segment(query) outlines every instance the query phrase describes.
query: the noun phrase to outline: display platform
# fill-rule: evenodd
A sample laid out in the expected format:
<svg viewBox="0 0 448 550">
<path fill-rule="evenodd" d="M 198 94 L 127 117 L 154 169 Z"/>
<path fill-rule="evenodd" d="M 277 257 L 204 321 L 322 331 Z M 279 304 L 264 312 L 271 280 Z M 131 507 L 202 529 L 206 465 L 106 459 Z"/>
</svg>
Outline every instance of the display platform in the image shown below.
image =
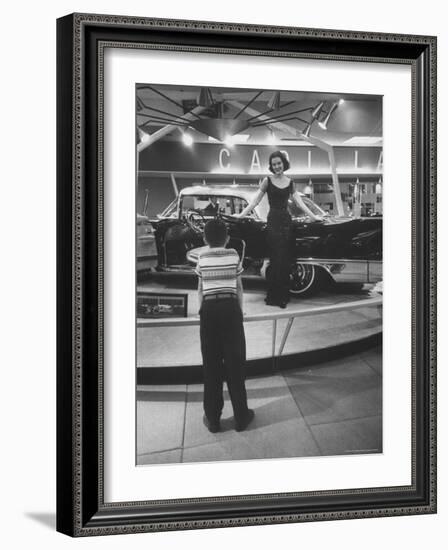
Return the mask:
<svg viewBox="0 0 448 550">
<path fill-rule="evenodd" d="M 247 352 L 247 376 L 253 376 L 335 359 L 344 355 L 364 351 L 380 343 L 382 332 L 382 301 L 381 296 L 371 294 L 371 284 L 360 288 L 339 285 L 308 298 L 292 298 L 286 309 L 266 306 L 264 301 L 265 291 L 265 282 L 259 279 L 244 281 L 244 311 Z M 149 292 L 164 295 L 188 295 L 187 317 L 137 318 L 137 382 L 141 384 L 162 383 L 189 383 L 202 380 L 202 360 L 200 352 L 197 283 L 196 277 L 152 272 L 138 282 L 137 293 Z"/>
</svg>

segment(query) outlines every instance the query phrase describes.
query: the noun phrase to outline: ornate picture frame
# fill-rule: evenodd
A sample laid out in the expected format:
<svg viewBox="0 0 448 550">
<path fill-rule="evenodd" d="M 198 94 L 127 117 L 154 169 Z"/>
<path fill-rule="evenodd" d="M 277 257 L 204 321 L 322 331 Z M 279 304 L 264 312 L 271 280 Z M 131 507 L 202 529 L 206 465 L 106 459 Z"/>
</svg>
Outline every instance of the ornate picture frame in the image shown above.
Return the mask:
<svg viewBox="0 0 448 550">
<path fill-rule="evenodd" d="M 436 513 L 436 37 L 414 36 L 296 28 L 84 14 L 73 14 L 57 20 L 57 158 L 58 347 L 57 388 L 57 530 L 71 536 L 84 536 L 202 528 Z M 412 182 L 412 274 L 412 306 L 411 397 L 411 483 L 407 485 L 250 494 L 209 496 L 166 499 L 153 498 L 149 487 L 146 500 L 105 502 L 104 449 L 104 404 L 105 400 L 104 349 L 105 294 L 104 289 L 104 236 L 105 227 L 104 178 L 104 51 L 111 47 L 131 51 L 147 49 L 169 52 L 197 52 L 281 58 L 406 65 L 411 68 Z"/>
</svg>

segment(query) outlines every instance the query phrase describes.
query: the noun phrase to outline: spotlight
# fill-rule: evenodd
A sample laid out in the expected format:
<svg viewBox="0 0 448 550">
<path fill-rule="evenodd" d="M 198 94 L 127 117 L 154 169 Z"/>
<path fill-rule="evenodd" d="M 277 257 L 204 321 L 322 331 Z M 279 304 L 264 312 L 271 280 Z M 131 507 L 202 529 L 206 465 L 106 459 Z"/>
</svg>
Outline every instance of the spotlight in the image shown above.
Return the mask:
<svg viewBox="0 0 448 550">
<path fill-rule="evenodd" d="M 183 142 L 186 146 L 190 147 L 192 146 L 194 141 L 192 136 L 191 135 L 187 133 L 183 133 L 182 138 Z"/>
<path fill-rule="evenodd" d="M 227 135 L 224 140 L 224 144 L 228 146 L 229 147 L 233 147 L 233 146 L 235 142 L 235 138 L 233 136 Z"/>
<path fill-rule="evenodd" d="M 278 110 L 280 107 L 280 92 L 274 92 L 267 104 L 267 107 L 272 110 Z"/>
<path fill-rule="evenodd" d="M 338 107 L 338 103 L 333 103 L 333 104 L 327 114 L 323 121 L 318 121 L 319 126 L 324 130 L 327 130 L 327 125 L 330 118 L 335 109 Z"/>
<path fill-rule="evenodd" d="M 310 132 L 312 123 L 309 123 L 306 127 L 304 131 L 302 133 L 303 136 L 308 137 L 309 137 Z"/>
<path fill-rule="evenodd" d="M 150 135 L 145 132 L 139 128 L 138 127 L 138 132 L 139 138 L 141 143 L 146 143 L 150 139 Z"/>
<path fill-rule="evenodd" d="M 324 104 L 324 102 L 321 102 L 312 110 L 311 115 L 313 119 L 317 119 L 320 115 L 322 111 Z"/>
<path fill-rule="evenodd" d="M 200 91 L 199 96 L 197 100 L 198 105 L 206 108 L 211 107 L 214 103 L 213 97 L 209 88 L 201 88 Z"/>
</svg>

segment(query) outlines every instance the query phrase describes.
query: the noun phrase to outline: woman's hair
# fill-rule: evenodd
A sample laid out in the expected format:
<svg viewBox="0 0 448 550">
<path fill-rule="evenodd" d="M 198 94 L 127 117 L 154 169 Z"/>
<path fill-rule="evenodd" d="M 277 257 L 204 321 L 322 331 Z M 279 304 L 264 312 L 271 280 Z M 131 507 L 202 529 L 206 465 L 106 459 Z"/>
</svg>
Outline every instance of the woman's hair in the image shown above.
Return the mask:
<svg viewBox="0 0 448 550">
<path fill-rule="evenodd" d="M 280 158 L 283 164 L 283 170 L 285 171 L 289 169 L 290 167 L 290 163 L 288 158 L 285 152 L 279 150 L 274 152 L 269 156 L 269 169 L 271 173 L 275 173 L 272 167 L 272 159 L 275 158 Z"/>
</svg>

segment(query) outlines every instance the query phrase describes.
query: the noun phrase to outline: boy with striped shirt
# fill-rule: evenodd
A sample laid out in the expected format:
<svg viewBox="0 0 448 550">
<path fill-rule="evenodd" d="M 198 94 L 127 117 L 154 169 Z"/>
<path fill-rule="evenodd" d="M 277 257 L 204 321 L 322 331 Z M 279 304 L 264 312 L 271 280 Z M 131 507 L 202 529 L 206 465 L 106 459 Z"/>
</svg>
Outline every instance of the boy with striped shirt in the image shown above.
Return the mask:
<svg viewBox="0 0 448 550">
<path fill-rule="evenodd" d="M 199 278 L 198 285 L 201 351 L 203 359 L 204 387 L 204 425 L 213 433 L 220 431 L 220 418 L 223 407 L 223 381 L 226 380 L 234 413 L 236 431 L 243 431 L 254 418 L 254 412 L 248 409 L 244 375 L 243 371 L 246 358 L 246 351 L 242 309 L 243 292 L 241 278 L 242 269 L 239 257 L 235 249 L 225 249 L 228 240 L 227 227 L 221 219 L 212 219 L 204 226 L 204 240 L 209 247 L 200 254 L 196 269 Z"/>
</svg>

